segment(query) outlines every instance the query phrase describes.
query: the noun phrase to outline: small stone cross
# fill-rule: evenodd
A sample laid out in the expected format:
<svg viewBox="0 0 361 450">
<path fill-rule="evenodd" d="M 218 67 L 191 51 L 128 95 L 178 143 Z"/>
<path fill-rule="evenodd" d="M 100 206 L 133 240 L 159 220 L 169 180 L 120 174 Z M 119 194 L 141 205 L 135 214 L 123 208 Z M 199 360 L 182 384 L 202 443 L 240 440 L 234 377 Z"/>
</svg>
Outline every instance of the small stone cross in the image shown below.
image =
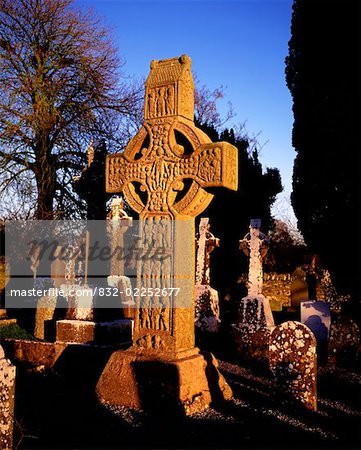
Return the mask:
<svg viewBox="0 0 361 450">
<path fill-rule="evenodd" d="M 256 220 L 250 222 L 249 232 L 244 239 L 240 240 L 240 247 L 249 258 L 249 276 L 248 281 L 249 285 L 248 290 L 248 296 L 252 297 L 252 296 L 256 297 L 262 294 L 263 278 L 262 260 L 267 252 L 267 236 L 260 232 L 260 221 Z"/>
<path fill-rule="evenodd" d="M 196 285 L 210 285 L 210 254 L 214 249 L 220 245 L 220 240 L 213 235 L 210 231 L 209 218 L 201 218 L 199 229 L 197 256 L 196 281 Z"/>
</svg>

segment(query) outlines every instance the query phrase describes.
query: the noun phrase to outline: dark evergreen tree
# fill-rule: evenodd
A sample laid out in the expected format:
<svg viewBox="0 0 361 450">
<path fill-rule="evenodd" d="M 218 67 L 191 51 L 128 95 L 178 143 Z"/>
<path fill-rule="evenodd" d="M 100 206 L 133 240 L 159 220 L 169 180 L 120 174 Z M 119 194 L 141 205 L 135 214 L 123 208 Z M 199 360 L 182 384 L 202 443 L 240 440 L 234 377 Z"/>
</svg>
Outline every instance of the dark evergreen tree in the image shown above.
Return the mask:
<svg viewBox="0 0 361 450">
<path fill-rule="evenodd" d="M 298 221 L 298 225 L 310 249 L 320 255 L 322 264 L 328 268 L 339 291 L 353 294 L 357 300 L 360 296 L 359 278 L 360 270 L 360 143 L 359 125 L 360 87 L 360 2 L 356 0 L 294 0 L 289 54 L 286 60 L 286 81 L 293 98 L 294 125 L 293 130 L 293 144 L 297 153 L 294 168 L 292 202 Z"/>
<path fill-rule="evenodd" d="M 271 207 L 278 193 L 282 191 L 281 179 L 278 169 L 268 168 L 263 172 L 258 156 L 257 150 L 249 153 L 250 142 L 247 137 L 237 138 L 232 129 L 226 129 L 219 133 L 212 125 L 196 124 L 214 141 L 227 141 L 238 148 L 239 180 L 237 192 L 217 188 L 214 199 L 201 216 L 210 218 L 211 230 L 215 235 L 221 239 L 221 246 L 212 253 L 212 286 L 218 289 L 221 293 L 222 299 L 228 290 L 232 298 L 236 300 L 241 298 L 242 293 L 238 291 L 237 279 L 240 274 L 247 271 L 247 259 L 239 249 L 239 241 L 248 231 L 251 218 L 260 218 L 262 222 L 262 230 L 267 232 L 272 223 Z"/>
</svg>

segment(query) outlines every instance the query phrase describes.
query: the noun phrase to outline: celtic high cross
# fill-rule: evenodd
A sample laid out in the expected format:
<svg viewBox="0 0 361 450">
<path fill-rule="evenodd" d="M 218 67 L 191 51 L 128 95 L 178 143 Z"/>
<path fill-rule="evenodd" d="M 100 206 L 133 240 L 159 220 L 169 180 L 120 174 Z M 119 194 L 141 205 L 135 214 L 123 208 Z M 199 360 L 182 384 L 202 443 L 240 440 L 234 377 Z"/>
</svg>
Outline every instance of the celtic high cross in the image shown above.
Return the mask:
<svg viewBox="0 0 361 450">
<path fill-rule="evenodd" d="M 118 193 L 122 192 L 127 202 L 139 215 L 142 225 L 142 230 L 146 230 L 148 222 L 163 222 L 171 220 L 174 225 L 169 240 L 172 246 L 172 269 L 174 274 L 182 274 L 186 267 L 191 270 L 190 290 L 182 289 L 178 295 L 188 298 L 189 308 L 174 307 L 172 298 L 160 298 L 154 306 L 150 309 L 150 298 L 143 299 L 135 320 L 134 345 L 149 349 L 175 352 L 194 348 L 194 266 L 195 262 L 194 227 L 194 218 L 208 206 L 214 196 L 204 189 L 212 187 L 225 187 L 237 191 L 238 177 L 238 150 L 227 142 L 212 143 L 206 134 L 194 125 L 194 85 L 191 69 L 191 59 L 185 55 L 179 58 L 175 58 L 151 62 L 151 69 L 145 85 L 144 123 L 138 133 L 128 144 L 123 154 L 108 155 L 106 163 L 106 189 L 108 193 Z M 156 272 L 163 273 L 165 268 L 160 267 L 158 261 L 147 261 L 148 266 L 141 269 L 153 274 Z M 190 225 L 177 228 L 177 223 Z M 191 230 L 186 237 L 185 229 Z"/>
</svg>

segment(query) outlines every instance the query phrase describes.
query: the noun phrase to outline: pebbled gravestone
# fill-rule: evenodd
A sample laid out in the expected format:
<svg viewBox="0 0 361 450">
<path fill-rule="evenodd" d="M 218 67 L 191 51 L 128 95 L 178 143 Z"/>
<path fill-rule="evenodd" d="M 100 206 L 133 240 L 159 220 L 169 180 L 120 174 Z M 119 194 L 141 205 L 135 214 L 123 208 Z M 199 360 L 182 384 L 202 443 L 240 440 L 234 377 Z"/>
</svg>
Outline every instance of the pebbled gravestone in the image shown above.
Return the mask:
<svg viewBox="0 0 361 450">
<path fill-rule="evenodd" d="M 6 358 L 2 348 L 0 345 L 0 450 L 11 450 L 13 447 L 13 433 L 14 411 L 15 381 L 15 367 Z"/>
<path fill-rule="evenodd" d="M 316 340 L 310 329 L 302 323 L 294 321 L 290 321 L 281 324 L 272 331 L 269 349 L 269 359 L 270 369 L 273 374 L 276 385 L 276 391 L 281 394 L 284 400 L 293 402 L 311 410 L 317 411 L 317 392 L 316 388 L 317 378 L 317 369 Z"/>
</svg>

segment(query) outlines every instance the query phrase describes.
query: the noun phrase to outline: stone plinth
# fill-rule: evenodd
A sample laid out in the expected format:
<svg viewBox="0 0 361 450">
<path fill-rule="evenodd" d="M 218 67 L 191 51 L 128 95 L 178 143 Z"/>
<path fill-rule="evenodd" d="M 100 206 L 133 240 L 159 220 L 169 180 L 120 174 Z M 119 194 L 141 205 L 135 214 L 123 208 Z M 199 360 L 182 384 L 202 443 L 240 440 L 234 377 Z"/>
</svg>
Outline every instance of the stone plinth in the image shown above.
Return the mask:
<svg viewBox="0 0 361 450">
<path fill-rule="evenodd" d="M 256 296 L 249 295 L 241 299 L 239 311 L 239 318 L 238 323 L 241 325 L 250 325 L 257 329 L 261 328 L 274 327 L 274 322 L 272 312 L 270 307 L 269 302 L 263 295 L 259 294 Z"/>
<path fill-rule="evenodd" d="M 282 399 L 286 401 L 291 401 L 301 405 L 306 408 L 317 411 L 317 394 L 316 390 L 317 376 L 316 340 L 310 329 L 305 325 L 298 322 L 290 321 L 277 326 L 273 331 L 271 335 L 271 341 L 269 349 L 269 358 L 270 368 L 275 378 L 277 391 L 282 394 Z"/>
<path fill-rule="evenodd" d="M 219 303 L 218 292 L 214 289 L 209 286 L 203 285 L 195 285 L 195 296 L 196 300 L 195 313 L 195 324 L 201 331 L 205 331 L 214 333 L 219 331 L 220 323 L 221 323 L 219 309 Z"/>
<path fill-rule="evenodd" d="M 232 396 L 232 392 L 217 368 L 218 364 L 212 354 L 201 354 L 197 348 L 175 354 L 142 352 L 133 348 L 127 351 L 118 351 L 113 353 L 102 373 L 96 388 L 97 395 L 101 402 L 116 405 L 120 405 L 136 409 L 152 410 L 179 409 L 188 415 L 206 408 L 213 402 L 228 399 Z"/>
<path fill-rule="evenodd" d="M 75 320 L 62 320 L 57 322 L 56 337 L 58 342 L 86 343 L 109 344 L 113 344 L 131 342 L 132 337 L 133 321 L 129 319 L 123 319 L 121 320 L 106 322 L 99 322 Z"/>
<path fill-rule="evenodd" d="M 13 449 L 13 434 L 14 412 L 15 381 L 15 367 L 6 358 L 2 348 L 0 345 L 0 449 L 5 450 L 9 450 Z"/>
</svg>

